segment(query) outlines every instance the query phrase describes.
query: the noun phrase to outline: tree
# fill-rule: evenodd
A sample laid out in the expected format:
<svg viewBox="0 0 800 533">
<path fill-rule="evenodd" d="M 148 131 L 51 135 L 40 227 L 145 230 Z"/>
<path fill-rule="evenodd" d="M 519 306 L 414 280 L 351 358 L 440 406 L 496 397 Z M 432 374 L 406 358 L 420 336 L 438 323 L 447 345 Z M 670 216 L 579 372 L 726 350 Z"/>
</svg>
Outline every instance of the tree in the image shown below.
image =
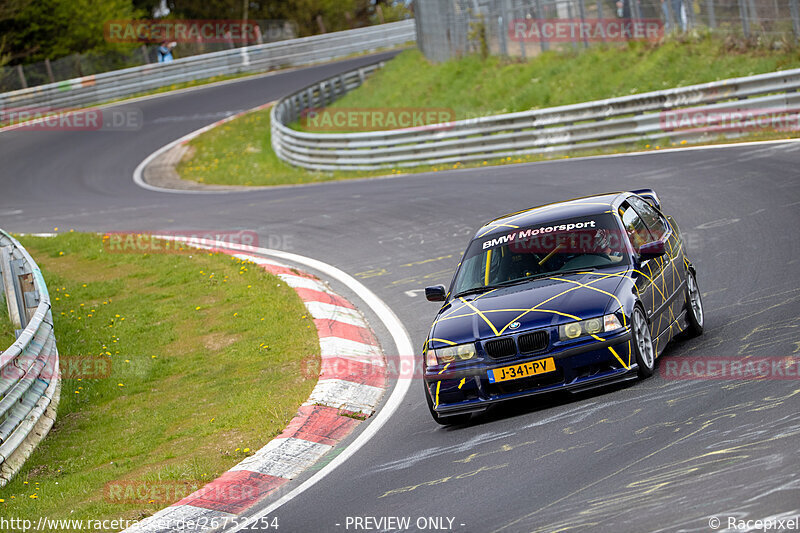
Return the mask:
<svg viewBox="0 0 800 533">
<path fill-rule="evenodd" d="M 132 48 L 131 45 L 107 42 L 104 38 L 104 25 L 108 20 L 126 20 L 140 17 L 142 13 L 134 9 L 131 0 L 6 0 L 0 10 L 0 35 L 4 35 L 7 51 L 12 63 L 29 63 L 43 60 L 47 58 L 54 59 L 78 52 L 94 51 L 99 52 Z"/>
<path fill-rule="evenodd" d="M 301 36 L 319 33 L 318 17 L 322 18 L 326 31 L 337 31 L 377 23 L 376 2 L 380 3 L 386 20 L 399 20 L 409 16 L 409 11 L 405 0 L 233 0 L 167 0 L 167 5 L 170 10 L 169 18 L 184 19 L 242 19 L 244 10 L 244 1 L 248 1 L 248 19 L 263 20 L 290 20 L 297 24 Z M 134 0 L 135 7 L 152 10 L 155 5 L 160 4 L 159 0 Z"/>
</svg>

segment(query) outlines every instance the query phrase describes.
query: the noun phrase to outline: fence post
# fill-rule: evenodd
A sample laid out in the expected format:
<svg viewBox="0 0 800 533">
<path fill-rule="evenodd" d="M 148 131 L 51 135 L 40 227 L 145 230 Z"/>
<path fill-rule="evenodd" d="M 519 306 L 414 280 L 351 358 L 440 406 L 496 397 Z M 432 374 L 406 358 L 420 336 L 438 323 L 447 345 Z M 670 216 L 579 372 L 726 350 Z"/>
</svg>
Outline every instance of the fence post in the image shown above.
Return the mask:
<svg viewBox="0 0 800 533">
<path fill-rule="evenodd" d="M 748 38 L 750 37 L 750 28 L 746 6 L 742 3 L 747 0 L 738 0 L 738 3 L 743 32 L 745 37 Z"/>
<path fill-rule="evenodd" d="M 579 14 L 582 23 L 581 27 L 583 28 L 583 23 L 585 23 L 586 14 L 585 11 L 585 5 L 584 0 L 578 0 Z M 583 40 L 584 48 L 588 48 L 589 44 L 587 38 L 584 36 Z"/>
<path fill-rule="evenodd" d="M 150 59 L 146 45 L 142 44 L 140 48 L 142 55 L 144 59 L 144 64 L 148 64 L 150 63 Z"/>
<path fill-rule="evenodd" d="M 27 82 L 24 73 L 23 68 L 21 64 L 18 64 L 16 68 L 17 69 L 17 73 L 20 80 L 21 86 L 24 89 L 28 88 Z"/>
<path fill-rule="evenodd" d="M 596 0 L 597 18 L 599 19 L 604 19 L 602 0 Z M 605 42 L 605 38 L 603 33 L 601 33 L 601 39 L 604 43 Z"/>
<path fill-rule="evenodd" d="M 666 29 L 671 32 L 675 31 L 676 25 L 676 17 L 673 9 L 672 0 L 665 0 L 664 4 L 667 8 L 666 19 Z"/>
<path fill-rule="evenodd" d="M 570 19 L 574 19 L 573 6 L 573 1 L 571 0 L 566 0 L 567 2 L 567 18 Z M 570 42 L 573 49 L 577 49 L 578 47 L 577 42 L 576 44 L 575 40 L 571 40 Z"/>
<path fill-rule="evenodd" d="M 55 83 L 54 75 L 52 69 L 51 64 L 49 58 L 46 58 L 44 61 L 46 70 L 50 83 Z"/>
<path fill-rule="evenodd" d="M 792 22 L 795 38 L 796 40 L 800 40 L 800 10 L 798 7 L 798 0 L 789 0 Z"/>
<path fill-rule="evenodd" d="M 709 27 L 713 29 L 716 28 L 716 21 L 714 7 L 714 0 L 707 0 L 708 20 Z"/>
<path fill-rule="evenodd" d="M 760 21 L 754 0 L 748 0 L 749 11 L 750 19 L 750 24 L 751 32 L 754 28 L 754 26 L 758 26 L 759 28 L 763 28 Z"/>
<path fill-rule="evenodd" d="M 498 6 L 497 17 L 498 39 L 500 46 L 500 53 L 504 56 L 508 56 L 508 37 L 506 29 L 506 15 L 505 2 L 501 1 Z"/>
<path fill-rule="evenodd" d="M 549 49 L 549 43 L 546 39 L 541 30 L 541 25 L 542 13 L 541 9 L 540 0 L 535 0 L 535 4 L 536 14 L 535 18 L 537 23 L 540 35 L 540 42 L 541 50 L 545 51 Z"/>
</svg>

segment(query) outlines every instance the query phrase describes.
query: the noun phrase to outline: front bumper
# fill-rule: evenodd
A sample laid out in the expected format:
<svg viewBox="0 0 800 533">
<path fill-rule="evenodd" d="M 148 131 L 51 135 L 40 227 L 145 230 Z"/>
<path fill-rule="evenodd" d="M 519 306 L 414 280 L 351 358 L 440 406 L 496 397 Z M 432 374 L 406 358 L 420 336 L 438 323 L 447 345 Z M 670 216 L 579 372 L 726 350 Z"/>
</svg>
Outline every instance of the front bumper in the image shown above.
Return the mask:
<svg viewBox="0 0 800 533">
<path fill-rule="evenodd" d="M 589 341 L 577 346 L 538 354 L 528 357 L 519 357 L 501 361 L 482 362 L 466 367 L 426 372 L 424 379 L 436 412 L 444 416 L 484 411 L 491 405 L 505 400 L 547 393 L 562 390 L 577 392 L 637 377 L 637 367 L 632 349 L 630 329 L 600 341 Z M 549 358 L 554 357 L 556 367 L 555 371 L 519 379 L 495 383 L 489 382 L 488 373 L 496 368 Z"/>
</svg>

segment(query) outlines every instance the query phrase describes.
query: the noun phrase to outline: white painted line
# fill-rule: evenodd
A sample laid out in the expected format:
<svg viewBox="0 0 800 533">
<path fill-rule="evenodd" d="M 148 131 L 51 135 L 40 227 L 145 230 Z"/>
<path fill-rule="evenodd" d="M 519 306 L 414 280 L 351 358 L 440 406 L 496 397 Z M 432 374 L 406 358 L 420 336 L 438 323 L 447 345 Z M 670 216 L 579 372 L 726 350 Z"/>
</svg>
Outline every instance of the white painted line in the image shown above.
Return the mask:
<svg viewBox="0 0 800 533">
<path fill-rule="evenodd" d="M 285 282 L 292 288 L 296 289 L 300 288 L 309 289 L 321 292 L 331 293 L 328 287 L 320 281 L 306 277 L 287 274 L 278 274 L 277 276 Z"/>
<path fill-rule="evenodd" d="M 333 446 L 296 438 L 276 438 L 271 441 L 252 456 L 244 460 L 229 470 L 238 471 L 242 470 L 264 474 L 287 479 L 292 479 L 309 467 L 330 450 Z"/>
<path fill-rule="evenodd" d="M 374 411 L 384 391 L 382 388 L 372 386 L 339 379 L 320 379 L 304 405 L 322 405 L 353 412 L 359 412 L 370 416 Z"/>
<path fill-rule="evenodd" d="M 360 327 L 369 328 L 360 313 L 356 310 L 335 305 L 322 302 L 308 301 L 305 304 L 308 310 L 315 319 L 333 320 Z"/>
<path fill-rule="evenodd" d="M 324 337 L 319 339 L 322 357 L 337 357 L 350 358 L 353 356 L 370 356 L 374 357 L 376 361 L 380 361 L 380 366 L 385 366 L 383 362 L 382 352 L 378 346 L 359 342 L 348 339 L 333 337 Z"/>
<path fill-rule="evenodd" d="M 223 248 L 239 251 L 256 251 L 260 254 L 306 266 L 342 283 L 361 298 L 364 303 L 372 310 L 386 327 L 393 339 L 397 352 L 401 356 L 412 357 L 415 352 L 410 338 L 401 321 L 386 303 L 360 282 L 340 269 L 321 261 L 296 254 L 271 249 L 261 248 L 245 250 L 242 245 L 224 243 Z M 350 458 L 371 440 L 390 419 L 401 404 L 412 383 L 410 378 L 400 378 L 396 383 L 389 397 L 383 407 L 362 432 L 338 455 L 311 477 L 270 505 L 256 513 L 231 531 L 238 531 L 250 526 L 319 482 Z"/>
</svg>

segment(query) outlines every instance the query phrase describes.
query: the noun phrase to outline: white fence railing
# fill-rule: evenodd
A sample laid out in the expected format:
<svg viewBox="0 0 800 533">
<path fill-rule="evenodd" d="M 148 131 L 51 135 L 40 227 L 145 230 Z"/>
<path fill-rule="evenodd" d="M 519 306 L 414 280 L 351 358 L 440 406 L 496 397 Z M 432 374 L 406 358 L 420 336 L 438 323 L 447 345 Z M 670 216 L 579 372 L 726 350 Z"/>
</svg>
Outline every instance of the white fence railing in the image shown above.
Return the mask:
<svg viewBox="0 0 800 533">
<path fill-rule="evenodd" d="M 32 258 L 16 239 L 0 229 L 0 272 L 2 279 L 1 285 L 7 308 L 17 339 L 11 346 L 0 354 L 0 487 L 4 486 L 20 468 L 38 442 L 47 434 L 53 424 L 60 391 L 59 360 L 53 328 L 50 298 L 40 270 Z"/>
<path fill-rule="evenodd" d="M 765 125 L 744 123 L 749 118 L 778 121 L 777 128 L 793 131 L 800 129 L 796 119 L 800 106 L 800 68 L 697 85 L 571 105 L 464 120 L 412 129 L 346 133 L 322 133 L 298 131 L 288 126 L 310 109 L 323 107 L 346 92 L 360 85 L 365 73 L 375 70 L 373 65 L 323 81 L 280 100 L 272 110 L 271 141 L 277 155 L 290 164 L 314 170 L 369 170 L 478 161 L 530 154 L 563 153 L 578 150 L 612 149 L 617 146 L 653 141 L 696 142 L 725 135 L 731 137 Z"/>
<path fill-rule="evenodd" d="M 151 64 L 0 94 L 0 110 L 31 109 L 55 110 L 89 105 L 126 97 L 174 84 L 210 77 L 268 70 L 324 62 L 355 54 L 396 46 L 415 41 L 416 35 L 413 20 L 398 22 L 314 36 L 234 49 L 184 58 L 167 63 Z"/>
</svg>

